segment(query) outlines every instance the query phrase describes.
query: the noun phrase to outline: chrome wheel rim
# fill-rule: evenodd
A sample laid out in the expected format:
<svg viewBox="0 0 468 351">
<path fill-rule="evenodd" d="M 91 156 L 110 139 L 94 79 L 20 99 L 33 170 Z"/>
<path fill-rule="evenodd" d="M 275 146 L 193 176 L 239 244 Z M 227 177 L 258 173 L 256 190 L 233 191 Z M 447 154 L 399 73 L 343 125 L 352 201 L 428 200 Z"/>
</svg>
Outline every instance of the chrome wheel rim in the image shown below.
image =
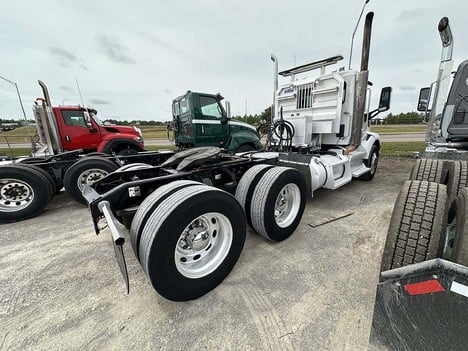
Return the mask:
<svg viewBox="0 0 468 351">
<path fill-rule="evenodd" d="M 283 228 L 287 227 L 293 223 L 296 218 L 299 211 L 300 204 L 301 200 L 301 195 L 299 187 L 295 184 L 291 183 L 284 186 L 279 193 L 275 201 L 274 216 L 276 224 L 280 227 Z"/>
<path fill-rule="evenodd" d="M 378 156 L 376 152 L 375 151 L 372 155 L 370 167 L 370 170 L 371 174 L 374 174 L 376 171 L 378 163 Z"/>
<path fill-rule="evenodd" d="M 109 174 L 110 173 L 106 171 L 101 169 L 93 168 L 94 169 L 90 169 L 86 170 L 80 174 L 77 180 L 77 185 L 80 191 L 83 191 L 84 186 L 93 184 L 99 180 L 103 178 Z"/>
<path fill-rule="evenodd" d="M 443 255 L 444 258 L 451 259 L 454 253 L 454 244 L 456 239 L 457 233 L 457 218 L 456 214 L 454 215 L 450 215 L 449 213 L 449 217 L 446 225 L 445 236 L 445 241 Z"/>
<path fill-rule="evenodd" d="M 14 212 L 19 211 L 29 206 L 34 199 L 34 192 L 31 186 L 25 182 L 15 179 L 0 179 L 0 207 L 1 211 L 6 212 Z"/>
<path fill-rule="evenodd" d="M 195 279 L 204 277 L 216 270 L 226 258 L 230 249 L 233 238 L 233 231 L 232 226 L 227 217 L 220 213 L 214 212 L 210 212 L 196 218 L 184 229 L 178 240 L 175 250 L 175 264 L 178 271 L 185 277 Z"/>
</svg>

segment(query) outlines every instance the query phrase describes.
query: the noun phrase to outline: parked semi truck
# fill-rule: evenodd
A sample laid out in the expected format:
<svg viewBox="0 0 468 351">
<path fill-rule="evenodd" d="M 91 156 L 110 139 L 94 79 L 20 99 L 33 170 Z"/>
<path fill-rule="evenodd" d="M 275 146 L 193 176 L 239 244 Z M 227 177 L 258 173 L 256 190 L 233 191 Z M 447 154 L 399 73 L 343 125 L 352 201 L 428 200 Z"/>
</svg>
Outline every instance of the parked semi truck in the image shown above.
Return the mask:
<svg viewBox="0 0 468 351">
<path fill-rule="evenodd" d="M 43 93 L 43 97 L 36 99 L 33 110 L 37 128 L 37 132 L 41 142 L 44 146 L 40 149 L 36 151 L 36 155 L 54 155 L 63 152 L 81 149 L 84 153 L 94 152 L 98 152 L 110 154 L 122 154 L 135 153 L 144 150 L 143 137 L 140 129 L 134 126 L 105 125 L 97 116 L 97 110 L 78 106 L 52 106 L 47 87 L 41 80 L 38 81 Z"/>
<path fill-rule="evenodd" d="M 428 114 L 427 148 L 416 162 L 395 203 L 382 257 L 380 282 L 377 288 L 370 342 L 371 349 L 384 350 L 465 350 L 468 344 L 468 324 L 465 319 L 468 305 L 468 60 L 463 61 L 453 73 L 452 62 L 453 39 L 448 18 L 444 17 L 439 21 L 438 29 L 442 43 L 442 54 L 436 81 L 428 88 L 421 89 L 417 109 Z"/>
<path fill-rule="evenodd" d="M 221 102 L 224 98 L 219 94 L 215 95 L 188 91 L 187 93 L 176 98 L 172 103 L 173 119 L 172 126 L 174 133 L 174 137 L 175 145 L 180 149 L 205 146 L 216 146 L 227 150 L 232 153 L 264 149 L 259 135 L 254 126 L 235 120 L 230 117 L 230 105 L 226 101 L 226 110 L 223 106 Z"/>
<path fill-rule="evenodd" d="M 43 147 L 33 153 L 33 157 L 22 157 L 2 162 L 3 166 L 0 170 L 0 223 L 22 220 L 36 216 L 43 211 L 54 195 L 64 187 L 66 191 L 75 201 L 86 204 L 82 194 L 83 186 L 91 184 L 109 173 L 129 164 L 150 165 L 157 165 L 175 153 L 171 151 L 153 152 L 143 152 L 143 137 L 140 130 L 135 127 L 105 125 L 97 118 L 95 110 L 76 106 L 64 106 L 52 107 L 47 87 L 43 82 L 39 81 L 44 96 L 36 100 L 34 111 L 38 133 Z M 229 152 L 241 152 L 263 148 L 255 128 L 247 124 L 231 120 L 221 104 L 222 96 L 190 92 L 173 101 L 174 118 L 177 123 L 175 140 L 180 150 L 196 146 L 214 145 L 222 147 Z M 50 195 L 44 195 L 48 187 Z"/>
<path fill-rule="evenodd" d="M 338 62 L 340 57 L 317 61 L 284 71 L 283 75 L 318 72 L 315 78 L 292 80 L 275 90 L 275 103 L 279 112 L 276 117 L 279 135 L 288 140 L 291 151 L 253 151 L 235 155 L 223 152 L 217 147 L 192 148 L 175 154 L 158 166 L 144 166 L 111 173 L 90 186 L 84 187 L 83 194 L 89 204 L 96 235 L 102 231 L 102 221 L 106 222 L 110 230 L 119 266 L 128 288 L 129 281 L 123 251 L 126 235 L 121 224 L 128 230 L 132 248 L 154 289 L 167 299 L 178 301 L 194 299 L 206 293 L 221 283 L 235 265 L 244 245 L 247 226 L 270 241 L 283 241 L 292 234 L 300 222 L 306 203 L 306 198 L 319 188 L 336 189 L 356 178 L 371 180 L 376 172 L 380 147 L 379 135 L 369 132 L 369 119 L 372 112 L 365 109 L 369 100 L 368 67 L 371 28 L 373 12 L 366 16 L 360 71 L 340 69 L 326 72 L 330 65 Z M 380 106 L 375 110 L 386 111 L 390 106 L 390 89 L 384 88 L 381 95 Z M 285 132 L 280 125 L 288 123 L 296 133 Z"/>
<path fill-rule="evenodd" d="M 78 202 L 86 203 L 81 193 L 84 185 L 89 184 L 117 169 L 130 163 L 159 164 L 175 152 L 137 152 L 143 150 L 143 138 L 139 129 L 125 126 L 107 126 L 100 122 L 96 116 L 96 111 L 77 106 L 64 106 L 52 107 L 47 87 L 43 82 L 39 81 L 44 96 L 36 100 L 34 111 L 38 134 L 43 147 L 33 153 L 33 157 L 20 157 L 0 162 L 0 224 L 31 218 L 42 212 L 54 196 L 64 187 L 70 196 Z"/>
</svg>

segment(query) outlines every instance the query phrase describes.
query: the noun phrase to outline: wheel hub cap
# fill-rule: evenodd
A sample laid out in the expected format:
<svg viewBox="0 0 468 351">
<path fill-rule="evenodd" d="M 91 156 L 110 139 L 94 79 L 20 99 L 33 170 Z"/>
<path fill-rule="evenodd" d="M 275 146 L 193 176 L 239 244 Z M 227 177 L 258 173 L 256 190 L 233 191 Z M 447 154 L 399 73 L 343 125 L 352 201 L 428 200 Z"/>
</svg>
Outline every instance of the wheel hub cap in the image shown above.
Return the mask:
<svg viewBox="0 0 468 351">
<path fill-rule="evenodd" d="M 190 278 L 201 278 L 213 272 L 225 259 L 230 249 L 233 237 L 233 230 L 230 222 L 227 217 L 220 213 L 212 212 L 200 216 L 193 220 L 184 230 L 180 236 L 176 246 L 174 255 L 176 268 L 184 276 Z"/>
<path fill-rule="evenodd" d="M 108 172 L 101 169 L 91 169 L 84 171 L 78 178 L 78 188 L 82 191 L 85 185 L 91 185 L 108 175 Z"/>
<path fill-rule="evenodd" d="M 274 215 L 275 220 L 278 226 L 284 228 L 292 224 L 296 218 L 299 211 L 300 204 L 301 200 L 301 195 L 298 185 L 291 183 L 284 186 L 279 193 L 275 202 Z"/>
<path fill-rule="evenodd" d="M 0 210 L 8 212 L 12 212 L 17 211 L 23 209 L 29 205 L 33 198 L 34 194 L 33 190 L 28 184 L 18 180 L 12 179 L 0 179 Z"/>
</svg>

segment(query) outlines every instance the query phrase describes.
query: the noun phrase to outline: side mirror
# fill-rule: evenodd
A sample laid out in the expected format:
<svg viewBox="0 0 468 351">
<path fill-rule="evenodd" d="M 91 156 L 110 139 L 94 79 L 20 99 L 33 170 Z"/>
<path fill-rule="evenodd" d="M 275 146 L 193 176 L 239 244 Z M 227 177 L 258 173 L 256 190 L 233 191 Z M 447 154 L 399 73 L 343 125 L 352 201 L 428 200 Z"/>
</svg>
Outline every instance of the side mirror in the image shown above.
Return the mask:
<svg viewBox="0 0 468 351">
<path fill-rule="evenodd" d="M 231 108 L 230 101 L 225 101 L 225 106 L 226 114 L 228 119 L 231 118 Z"/>
<path fill-rule="evenodd" d="M 428 105 L 430 97 L 430 93 L 431 91 L 430 87 L 426 87 L 421 89 L 420 90 L 418 101 L 417 110 L 421 112 L 424 112 L 428 110 Z"/>
<path fill-rule="evenodd" d="M 390 109 L 390 105 L 392 88 L 390 87 L 385 87 L 383 88 L 382 88 L 380 97 L 378 110 L 379 112 L 383 112 L 388 110 Z"/>
</svg>

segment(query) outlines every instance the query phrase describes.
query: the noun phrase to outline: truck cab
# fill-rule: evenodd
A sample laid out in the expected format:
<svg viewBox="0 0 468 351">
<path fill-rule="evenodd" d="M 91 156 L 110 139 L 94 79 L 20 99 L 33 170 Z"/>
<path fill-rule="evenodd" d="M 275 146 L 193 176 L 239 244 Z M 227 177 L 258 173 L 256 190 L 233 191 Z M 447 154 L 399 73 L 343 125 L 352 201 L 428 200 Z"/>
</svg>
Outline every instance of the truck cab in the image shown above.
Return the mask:
<svg viewBox="0 0 468 351">
<path fill-rule="evenodd" d="M 139 152 L 144 150 L 143 137 L 140 129 L 135 127 L 110 125 L 105 125 L 97 116 L 97 111 L 92 108 L 87 108 L 80 106 L 52 106 L 47 87 L 42 81 L 37 81 L 43 90 L 43 97 L 36 99 L 33 110 L 36 123 L 38 136 L 43 147 L 34 153 L 37 155 L 53 155 L 67 151 L 82 149 L 85 152 L 99 152 L 111 154 L 126 154 Z"/>
<path fill-rule="evenodd" d="M 94 151 L 110 153 L 128 152 L 128 150 L 142 151 L 144 147 L 141 132 L 137 127 L 113 125 L 105 125 L 97 116 L 97 111 L 94 109 L 88 109 L 78 106 L 59 106 L 53 108 L 53 113 L 56 120 L 60 138 L 64 151 L 82 149 L 86 152 L 90 152 Z"/>
<path fill-rule="evenodd" d="M 231 152 L 238 152 L 262 149 L 259 134 L 253 126 L 230 118 L 229 114 L 220 102 L 224 99 L 220 94 L 212 95 L 214 94 L 199 93 L 188 91 L 187 93 L 175 99 L 172 104 L 174 136 L 176 146 L 180 148 L 189 148 L 195 146 L 217 146 L 228 150 Z"/>
</svg>

